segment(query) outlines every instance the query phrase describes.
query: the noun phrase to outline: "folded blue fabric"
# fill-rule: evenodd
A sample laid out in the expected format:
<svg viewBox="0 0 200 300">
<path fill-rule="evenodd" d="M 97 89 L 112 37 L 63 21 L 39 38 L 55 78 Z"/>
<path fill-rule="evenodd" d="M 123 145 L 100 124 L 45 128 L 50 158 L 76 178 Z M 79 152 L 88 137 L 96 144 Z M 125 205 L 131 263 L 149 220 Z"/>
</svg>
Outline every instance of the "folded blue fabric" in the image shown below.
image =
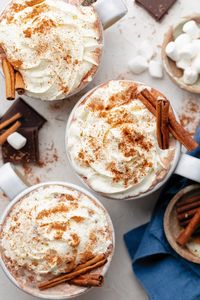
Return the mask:
<svg viewBox="0 0 200 300">
<path fill-rule="evenodd" d="M 171 247 L 165 237 L 163 226 L 163 221 L 164 213 L 169 202 L 174 195 L 180 190 L 188 185 L 194 183 L 189 180 L 178 175 L 173 175 L 168 182 L 161 194 L 158 201 L 151 220 L 149 223 L 132 230 L 124 235 L 124 240 L 131 258 L 134 272 L 149 296 L 153 300 L 200 300 L 200 265 L 188 262 L 179 256 Z M 200 158 L 200 147 L 188 154 Z M 196 133 L 196 140 L 200 145 L 200 125 Z"/>
</svg>

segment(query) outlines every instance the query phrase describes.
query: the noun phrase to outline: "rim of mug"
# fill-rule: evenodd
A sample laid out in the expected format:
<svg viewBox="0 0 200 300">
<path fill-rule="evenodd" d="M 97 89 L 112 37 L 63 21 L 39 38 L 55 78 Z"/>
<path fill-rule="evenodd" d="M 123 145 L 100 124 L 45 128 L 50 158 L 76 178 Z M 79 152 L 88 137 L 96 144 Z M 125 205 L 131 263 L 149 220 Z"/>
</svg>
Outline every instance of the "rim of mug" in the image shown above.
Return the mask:
<svg viewBox="0 0 200 300">
<path fill-rule="evenodd" d="M 69 154 L 68 147 L 68 134 L 69 128 L 75 112 L 77 108 L 84 100 L 87 96 L 92 93 L 97 89 L 106 84 L 107 84 L 112 81 L 132 82 L 133 83 L 146 86 L 149 87 L 149 85 L 139 81 L 122 79 L 124 80 L 110 80 L 106 82 L 100 84 L 89 91 L 79 99 L 79 100 L 73 108 L 71 112 L 67 121 L 65 133 L 65 151 L 69 162 L 71 167 L 76 175 L 81 181 L 84 185 L 86 187 L 91 191 L 95 193 L 96 196 L 101 196 L 105 198 L 106 199 L 108 199 L 116 201 L 128 201 L 140 199 L 150 195 L 160 189 L 168 180 L 175 170 L 178 164 L 181 152 L 181 146 L 180 142 L 176 139 L 175 152 L 173 160 L 173 161 L 167 174 L 162 181 L 161 181 L 157 184 L 151 189 L 146 192 L 140 194 L 135 196 L 132 196 L 124 198 L 116 198 L 112 197 L 112 194 L 110 197 L 106 194 L 96 191 L 90 186 L 88 185 L 81 175 L 77 172 L 76 172 L 74 168 Z M 179 119 L 177 115 L 177 114 L 172 105 L 171 106 L 178 121 Z"/>
<path fill-rule="evenodd" d="M 98 11 L 96 9 L 94 5 L 93 6 L 93 7 L 96 13 L 99 23 L 100 27 L 101 43 L 102 47 L 101 48 L 101 52 L 99 58 L 99 62 L 95 72 L 92 77 L 92 80 L 87 82 L 82 86 L 81 86 L 78 88 L 73 92 L 61 99 L 57 99 L 51 100 L 47 99 L 43 100 L 39 98 L 30 96 L 26 94 L 26 89 L 24 95 L 18 95 L 18 97 L 22 97 L 25 96 L 29 98 L 29 99 L 38 100 L 46 102 L 51 102 L 68 100 L 70 98 L 77 95 L 81 92 L 85 90 L 94 80 L 96 77 L 97 76 L 102 64 L 102 61 L 104 53 L 105 40 L 104 35 L 104 31 L 102 23 L 99 17 Z M 0 16 L 8 9 L 10 5 L 14 0 L 9 0 L 0 10 Z M 0 64 L 0 73 L 3 79 L 5 80 L 5 79 L 2 68 L 2 64 Z M 65 2 L 68 0 L 60 0 Z M 1 62 L 1 58 L 0 60 Z"/>
<path fill-rule="evenodd" d="M 112 232 L 112 251 L 108 257 L 107 263 L 103 266 L 102 271 L 103 277 L 108 271 L 115 252 L 115 231 L 112 220 L 108 211 L 102 203 L 91 193 L 82 187 L 74 184 L 62 181 L 46 181 L 48 182 L 41 183 L 28 187 L 17 195 L 6 207 L 0 217 L 0 229 L 3 224 L 6 218 L 14 205 L 19 201 L 26 195 L 34 190 L 43 186 L 54 185 L 63 185 L 79 191 L 87 196 L 97 202 L 100 207 L 104 209 L 110 228 Z M 38 298 L 59 300 L 70 299 L 77 297 L 90 291 L 94 287 L 83 287 L 82 291 L 76 294 L 68 296 L 51 295 L 45 294 L 35 294 L 31 293 L 31 291 L 24 289 L 20 285 L 19 283 L 9 271 L 0 253 L 0 265 L 8 279 L 19 289 L 27 294 Z"/>
</svg>

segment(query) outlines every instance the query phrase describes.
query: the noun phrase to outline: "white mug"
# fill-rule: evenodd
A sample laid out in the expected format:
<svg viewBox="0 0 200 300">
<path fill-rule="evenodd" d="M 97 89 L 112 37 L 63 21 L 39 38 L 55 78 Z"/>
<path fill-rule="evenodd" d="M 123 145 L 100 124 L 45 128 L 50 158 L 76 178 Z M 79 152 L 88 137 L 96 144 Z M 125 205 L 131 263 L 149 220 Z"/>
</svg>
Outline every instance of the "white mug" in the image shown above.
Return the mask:
<svg viewBox="0 0 200 300">
<path fill-rule="evenodd" d="M 139 195 L 121 199 L 124 200 L 133 200 L 145 197 L 153 193 L 159 189 L 164 186 L 164 185 L 173 173 L 177 174 L 200 183 L 200 159 L 191 156 L 182 152 L 181 149 L 181 144 L 176 140 L 175 153 L 174 158 L 169 171 L 163 180 L 156 185 L 153 189 L 143 193 Z M 99 85 L 91 90 L 82 97 L 77 103 L 72 110 L 68 120 L 66 128 L 65 143 L 66 150 L 67 156 L 72 168 L 73 168 L 68 150 L 68 136 L 69 128 L 75 112 L 77 108 L 83 100 L 96 89 L 102 85 Z M 96 193 L 106 198 L 113 199 L 112 196 L 108 196 L 94 190 L 87 184 L 86 180 L 76 172 L 79 178 L 87 187 L 91 189 Z M 134 81 L 128 80 L 120 80 L 125 81 L 133 82 Z M 138 84 L 143 84 L 140 82 L 134 82 Z M 177 114 L 175 113 L 175 114 L 177 118 Z M 104 85 L 105 83 L 101 84 Z"/>
<path fill-rule="evenodd" d="M 7 163 L 0 167 L 0 189 L 8 196 L 11 201 L 6 208 L 2 215 L 0 219 L 0 227 L 2 226 L 7 216 L 11 210 L 14 205 L 27 194 L 36 189 L 42 186 L 54 184 L 57 185 L 62 185 L 79 191 L 95 201 L 99 206 L 103 208 L 106 214 L 107 218 L 112 234 L 112 242 L 113 248 L 111 254 L 109 255 L 107 263 L 102 267 L 102 275 L 105 275 L 108 270 L 114 253 L 115 247 L 115 236 L 113 224 L 108 212 L 107 211 L 100 201 L 96 198 L 89 192 L 82 188 L 73 184 L 68 183 L 64 182 L 56 181 L 42 183 L 29 187 L 27 185 L 12 164 Z M 34 296 L 45 299 L 55 299 L 59 300 L 64 299 L 70 299 L 81 295 L 85 293 L 91 289 L 86 287 L 79 287 L 76 292 L 76 293 L 64 296 L 57 295 L 52 289 L 52 293 L 45 291 L 40 291 L 39 288 L 37 292 L 30 292 L 28 289 L 22 288 L 18 281 L 12 275 L 7 268 L 2 258 L 0 252 L 0 265 L 7 276 L 15 286 L 19 288 L 25 292 Z"/>
<path fill-rule="evenodd" d="M 102 46 L 104 47 L 103 29 L 104 30 L 108 28 L 118 21 L 127 14 L 128 10 L 123 0 L 97 0 L 97 2 L 93 3 L 93 6 L 97 12 L 100 22 L 100 27 L 102 39 Z M 69 94 L 62 99 L 66 99 L 77 94 L 78 93 L 88 86 L 95 77 L 101 65 L 102 51 L 100 55 L 99 62 L 99 64 L 95 72 L 91 77 L 91 81 L 87 81 L 79 86 L 76 90 Z M 83 0 L 64 0 L 62 1 L 69 2 L 74 2 L 78 4 L 82 4 Z M 9 8 L 9 5 L 13 0 L 9 1 L 8 2 L 8 3 L 2 11 L 1 9 L 0 15 Z M 5 55 L 2 49 L 0 49 L 0 58 L 3 58 Z M 1 74 L 4 76 L 2 69 L 0 66 Z M 52 99 L 44 99 L 47 100 L 47 101 Z"/>
</svg>

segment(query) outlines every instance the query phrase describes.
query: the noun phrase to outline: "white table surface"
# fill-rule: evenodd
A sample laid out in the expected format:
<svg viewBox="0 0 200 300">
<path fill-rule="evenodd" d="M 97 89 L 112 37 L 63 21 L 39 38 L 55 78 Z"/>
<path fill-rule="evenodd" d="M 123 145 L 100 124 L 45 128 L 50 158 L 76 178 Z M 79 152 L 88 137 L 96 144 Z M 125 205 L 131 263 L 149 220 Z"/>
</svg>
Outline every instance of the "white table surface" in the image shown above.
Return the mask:
<svg viewBox="0 0 200 300">
<path fill-rule="evenodd" d="M 149 39 L 159 52 L 164 32 L 175 22 L 182 16 L 188 15 L 200 11 L 199 1 L 195 0 L 179 0 L 159 24 L 141 8 L 136 5 L 133 0 L 126 0 L 129 11 L 127 16 L 117 24 L 105 31 L 105 51 L 101 68 L 95 80 L 89 88 L 110 79 L 133 79 L 147 83 L 159 89 L 166 94 L 173 104 L 174 108 L 180 113 L 183 105 L 187 106 L 188 101 L 192 101 L 196 105 L 198 105 L 198 97 L 184 92 L 172 83 L 166 74 L 162 80 L 151 79 L 147 72 L 138 76 L 131 74 L 128 70 L 127 64 L 134 56 L 139 45 L 143 39 Z M 145 300 L 149 298 L 132 272 L 131 262 L 123 241 L 123 234 L 129 230 L 142 224 L 148 221 L 151 215 L 156 199 L 156 194 L 150 197 L 136 201 L 124 202 L 101 199 L 103 203 L 108 210 L 113 221 L 116 232 L 116 251 L 111 266 L 107 275 L 104 287 L 91 290 L 88 294 L 83 295 L 78 299 L 85 300 L 89 300 L 93 299 L 98 300 Z M 19 168 L 22 173 L 26 174 L 26 178 L 33 184 L 39 181 L 56 180 L 63 180 L 83 186 L 75 175 L 68 162 L 65 154 L 64 139 L 66 122 L 71 111 L 74 105 L 80 96 L 68 100 L 51 103 L 28 99 L 28 102 L 39 111 L 47 118 L 48 122 L 42 129 L 40 133 L 40 146 L 41 158 L 46 164 L 41 168 L 31 166 L 29 169 Z M 13 286 L 0 269 L 0 299 L 9 300 L 30 300 L 35 298 L 25 294 Z M 5 98 L 4 79 L 0 75 L 0 114 L 4 113 L 10 104 Z M 4 209 L 9 201 L 5 196 L 0 193 L 0 214 Z M 0 0 L 0 10 L 4 7 L 8 0 Z M 197 123 L 198 116 L 193 117 Z"/>
</svg>

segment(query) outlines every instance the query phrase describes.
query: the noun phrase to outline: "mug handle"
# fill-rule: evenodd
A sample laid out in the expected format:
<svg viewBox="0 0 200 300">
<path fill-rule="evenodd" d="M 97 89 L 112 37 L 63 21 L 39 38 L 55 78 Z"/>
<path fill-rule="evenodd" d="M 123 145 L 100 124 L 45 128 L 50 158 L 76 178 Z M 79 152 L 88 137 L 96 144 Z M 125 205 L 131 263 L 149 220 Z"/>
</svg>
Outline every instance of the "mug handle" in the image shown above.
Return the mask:
<svg viewBox="0 0 200 300">
<path fill-rule="evenodd" d="M 0 167 L 0 189 L 7 195 L 10 200 L 14 199 L 18 194 L 27 188 L 29 184 L 25 182 L 22 175 L 19 172 L 11 163 L 7 163 Z"/>
<path fill-rule="evenodd" d="M 111 26 L 118 21 L 127 14 L 128 10 L 127 7 L 123 1 L 124 0 L 96 0 L 98 1 L 94 3 L 94 7 L 95 7 L 97 11 L 101 21 L 104 29 L 106 29 Z"/>
<path fill-rule="evenodd" d="M 177 166 L 174 172 L 176 174 L 180 175 L 189 179 L 197 182 L 200 183 L 200 159 L 191 156 L 187 154 L 181 153 L 181 155 Z"/>
</svg>

